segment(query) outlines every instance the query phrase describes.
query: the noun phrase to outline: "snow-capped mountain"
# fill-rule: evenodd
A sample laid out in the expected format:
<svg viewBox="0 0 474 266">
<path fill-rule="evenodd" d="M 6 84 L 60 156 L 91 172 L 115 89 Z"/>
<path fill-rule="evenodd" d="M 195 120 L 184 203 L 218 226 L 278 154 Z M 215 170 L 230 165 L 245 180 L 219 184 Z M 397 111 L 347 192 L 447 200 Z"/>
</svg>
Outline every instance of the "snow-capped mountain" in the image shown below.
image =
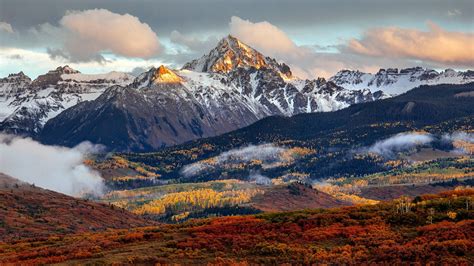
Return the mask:
<svg viewBox="0 0 474 266">
<path fill-rule="evenodd" d="M 453 83 L 463 83 L 473 80 L 473 71 L 457 72 L 448 70 L 441 73 L 420 68 L 405 69 L 400 71 L 394 69 L 382 70 L 375 75 L 354 71 L 342 70 L 328 81 L 324 79 L 304 80 L 295 77 L 288 66 L 262 54 L 232 36 L 223 39 L 207 54 L 186 64 L 179 70 L 172 70 L 165 67 L 153 68 L 135 78 L 125 73 L 114 72 L 100 75 L 86 75 L 68 67 L 60 67 L 32 81 L 21 73 L 12 75 L 0 81 L 0 108 L 3 120 L 0 124 L 0 131 L 36 136 L 45 143 L 73 146 L 85 140 L 103 144 L 114 150 L 146 151 L 177 144 L 198 138 L 214 136 L 249 125 L 265 117 L 275 115 L 289 116 L 301 113 L 333 111 L 358 103 L 377 100 L 389 97 L 388 93 L 398 93 L 422 84 Z"/>
<path fill-rule="evenodd" d="M 80 102 L 87 100 L 93 100 L 103 93 L 105 89 L 113 85 L 118 85 L 125 86 L 132 82 L 134 77 L 126 73 L 112 72 L 105 74 L 98 74 L 94 75 L 84 74 L 67 66 L 58 68 L 38 77 L 33 81 L 21 72 L 17 74 L 12 74 L 5 78 L 0 80 L 0 130 L 9 133 L 28 135 L 35 135 L 41 130 L 46 121 L 59 114 L 63 110 L 75 105 Z"/>
<path fill-rule="evenodd" d="M 289 67 L 283 63 L 279 63 L 274 59 L 263 55 L 231 35 L 229 35 L 220 41 L 215 48 L 211 50 L 208 54 L 203 56 L 184 65 L 183 69 L 192 70 L 196 72 L 219 73 L 225 74 L 233 71 L 238 68 L 253 68 L 258 69 L 262 68 L 271 69 L 277 72 L 284 78 L 291 78 L 292 74 Z"/>
<path fill-rule="evenodd" d="M 385 96 L 380 93 L 372 94 L 369 90 L 349 91 L 323 79 L 311 80 L 302 80 L 293 76 L 289 67 L 283 63 L 279 63 L 274 59 L 263 55 L 234 37 L 230 35 L 220 41 L 216 47 L 199 59 L 189 62 L 177 73 L 185 79 L 188 88 L 192 88 L 193 93 L 199 102 L 206 104 L 208 108 L 211 108 L 224 98 L 233 98 L 236 102 L 245 103 L 248 109 L 254 110 L 257 117 L 262 117 L 270 115 L 292 115 L 305 112 L 330 111 L 339 109 L 355 103 L 374 100 Z M 212 90 L 206 89 L 211 86 Z"/>
<path fill-rule="evenodd" d="M 289 67 L 261 54 L 232 36 L 228 36 L 206 55 L 185 65 L 182 70 L 172 70 L 165 67 L 153 68 L 137 77 L 134 82 L 125 88 L 116 87 L 109 89 L 94 101 L 83 103 L 65 111 L 47 123 L 41 135 L 43 142 L 72 146 L 85 139 L 121 150 L 149 150 L 172 145 L 199 138 L 213 136 L 249 125 L 267 116 L 274 115 L 292 115 L 300 113 L 337 110 L 355 103 L 371 101 L 384 97 L 383 92 L 372 93 L 367 89 L 358 91 L 345 89 L 323 79 L 311 80 L 303 80 L 293 77 Z M 110 134 L 109 128 L 114 128 L 115 134 Z M 113 121 L 108 117 L 115 117 Z"/>
<path fill-rule="evenodd" d="M 0 99 L 5 100 L 9 99 L 9 98 L 17 96 L 23 93 L 29 85 L 31 82 L 31 78 L 30 78 L 22 72 L 20 72 L 15 74 L 11 74 L 7 77 L 0 79 Z M 0 114 L 0 118 L 1 116 L 3 114 Z"/>
<path fill-rule="evenodd" d="M 474 71 L 455 71 L 451 69 L 446 69 L 445 71 L 439 72 L 435 70 L 417 67 L 398 70 L 397 68 L 381 69 L 375 74 L 366 73 L 358 71 L 348 70 L 342 70 L 328 80 L 342 87 L 353 90 L 369 89 L 373 92 L 380 90 L 388 94 L 394 95 L 403 93 L 413 88 L 423 85 L 450 84 L 464 84 L 474 81 Z"/>
</svg>

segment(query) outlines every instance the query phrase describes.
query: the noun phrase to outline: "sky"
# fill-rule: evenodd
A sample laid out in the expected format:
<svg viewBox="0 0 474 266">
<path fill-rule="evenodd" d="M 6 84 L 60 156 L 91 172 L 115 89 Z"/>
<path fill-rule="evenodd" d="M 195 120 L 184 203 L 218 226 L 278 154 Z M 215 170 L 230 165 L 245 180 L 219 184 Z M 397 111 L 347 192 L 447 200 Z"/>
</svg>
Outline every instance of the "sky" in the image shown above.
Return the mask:
<svg viewBox="0 0 474 266">
<path fill-rule="evenodd" d="M 474 69 L 474 2 L 470 0 L 420 0 L 406 1 L 366 0 L 315 0 L 309 1 L 251 0 L 171 0 L 167 1 L 135 0 L 0 0 L 0 77 L 21 71 L 33 78 L 59 66 L 67 64 L 84 73 L 102 73 L 112 71 L 140 72 L 151 66 L 166 65 L 173 68 L 179 68 L 185 63 L 206 54 L 224 36 L 231 34 L 266 55 L 288 64 L 295 75 L 304 78 L 329 77 L 342 69 L 351 69 L 374 73 L 381 68 L 399 68 L 419 66 L 440 70 L 451 68 L 459 70 Z"/>
</svg>

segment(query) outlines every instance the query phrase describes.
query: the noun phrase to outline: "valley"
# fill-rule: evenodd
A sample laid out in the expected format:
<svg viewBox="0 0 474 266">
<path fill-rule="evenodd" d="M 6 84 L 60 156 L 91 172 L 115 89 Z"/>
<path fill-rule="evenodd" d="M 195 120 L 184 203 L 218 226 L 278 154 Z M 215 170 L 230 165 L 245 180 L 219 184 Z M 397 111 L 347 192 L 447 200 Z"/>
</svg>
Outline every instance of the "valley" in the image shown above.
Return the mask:
<svg viewBox="0 0 474 266">
<path fill-rule="evenodd" d="M 189 264 L 246 265 L 250 264 L 353 265 L 419 264 L 472 265 L 474 260 L 474 97 L 474 72 L 466 68 L 437 70 L 426 67 L 384 68 L 369 74 L 360 70 L 341 69 L 329 77 L 300 78 L 301 68 L 267 55 L 237 37 L 229 33 L 212 44 L 200 58 L 189 59 L 189 50 L 172 50 L 187 60 L 181 67 L 160 65 L 134 69 L 130 72 L 113 71 L 103 74 L 85 74 L 67 65 L 58 67 L 32 79 L 22 71 L 0 79 L 0 264 L 146 264 Z M 49 59 L 77 62 L 62 50 L 48 49 Z M 290 42 L 285 49 L 299 49 L 292 56 L 300 59 L 310 49 Z M 122 57 L 106 58 L 97 53 L 102 65 L 124 62 Z M 128 42 L 130 50 L 143 42 Z M 130 24 L 141 22 L 126 14 Z M 184 38 L 185 42 L 196 45 L 197 40 Z M 252 23 L 233 17 L 232 22 Z M 173 30 L 173 36 L 179 40 L 180 33 Z M 0 22 L 0 33 L 6 26 Z M 108 12 L 103 9 L 89 12 Z"/>
<path fill-rule="evenodd" d="M 392 200 L 405 195 L 416 196 L 429 193 L 437 193 L 460 187 L 471 187 L 474 174 L 472 152 L 469 147 L 472 142 L 473 116 L 470 99 L 459 100 L 455 95 L 462 91 L 473 91 L 472 84 L 429 86 L 417 88 L 406 94 L 377 102 L 360 104 L 335 112 L 297 115 L 290 118 L 282 117 L 272 117 L 245 128 L 216 137 L 191 142 L 150 153 L 116 153 L 114 157 L 104 158 L 98 157 L 89 164 L 107 178 L 105 184 L 111 189 L 102 200 L 116 205 L 135 213 L 148 216 L 163 222 L 174 222 L 186 220 L 190 217 L 201 217 L 314 208 L 322 208 L 362 204 L 375 204 L 384 200 Z M 414 103 L 415 107 L 407 114 L 404 110 L 407 103 Z M 425 116 L 426 112 L 441 112 L 445 115 Z M 377 118 L 371 114 L 387 111 L 391 112 Z M 457 105 L 446 105 L 442 103 L 456 100 Z M 361 117 L 359 121 L 355 121 L 354 114 Z"/>
</svg>

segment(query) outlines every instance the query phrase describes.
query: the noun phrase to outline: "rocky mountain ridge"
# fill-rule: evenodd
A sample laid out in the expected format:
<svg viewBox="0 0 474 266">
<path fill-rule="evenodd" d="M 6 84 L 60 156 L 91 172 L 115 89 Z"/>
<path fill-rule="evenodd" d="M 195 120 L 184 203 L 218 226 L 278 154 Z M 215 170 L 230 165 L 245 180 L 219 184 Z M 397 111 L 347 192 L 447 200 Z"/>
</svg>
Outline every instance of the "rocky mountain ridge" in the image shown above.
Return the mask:
<svg viewBox="0 0 474 266">
<path fill-rule="evenodd" d="M 137 77 L 130 85 L 124 88 L 118 87 L 110 88 L 94 101 L 83 103 L 65 111 L 47 123 L 40 137 L 45 143 L 73 146 L 84 140 L 100 143 L 117 150 L 138 151 L 147 151 L 178 144 L 195 139 L 217 135 L 249 125 L 265 117 L 275 115 L 289 116 L 301 113 L 338 110 L 355 103 L 371 101 L 386 97 L 382 92 L 372 93 L 368 90 L 347 90 L 323 79 L 311 80 L 302 80 L 292 76 L 289 67 L 261 54 L 233 37 L 229 36 L 224 39 L 208 54 L 187 64 L 180 70 L 172 70 L 165 67 L 153 68 Z M 108 128 L 114 128 L 115 135 L 108 133 Z"/>
<path fill-rule="evenodd" d="M 66 109 L 75 105 L 80 102 L 88 100 L 93 100 L 103 93 L 109 87 L 115 85 L 125 86 L 132 82 L 134 77 L 128 74 L 119 72 L 112 72 L 104 74 L 83 74 L 67 66 L 63 66 L 50 71 L 43 75 L 38 76 L 35 80 L 32 80 L 21 72 L 17 74 L 12 74 L 5 78 L 0 80 L 0 131 L 9 133 L 33 136 L 39 133 L 45 123 Z"/>
<path fill-rule="evenodd" d="M 469 70 L 465 71 L 456 71 L 452 69 L 447 69 L 440 72 L 432 69 L 428 69 L 421 67 L 414 67 L 412 68 L 399 69 L 395 68 L 381 69 L 375 74 L 361 72 L 356 70 L 341 70 L 332 77 L 329 80 L 340 86 L 349 89 L 359 90 L 360 89 L 370 89 L 372 92 L 381 90 L 388 94 L 395 95 L 403 93 L 415 87 L 423 85 L 452 84 L 464 84 L 474 81 L 474 71 Z"/>
<path fill-rule="evenodd" d="M 267 116 L 290 116 L 303 113 L 335 111 L 355 104 L 391 97 L 388 93 L 405 91 L 425 83 L 465 83 L 474 80 L 473 71 L 459 72 L 445 70 L 441 73 L 421 68 L 380 70 L 376 75 L 356 71 L 342 70 L 328 80 L 323 79 L 305 80 L 295 77 L 288 66 L 262 54 L 231 35 L 223 39 L 207 54 L 186 64 L 179 70 L 173 70 L 163 66 L 152 68 L 136 77 L 118 72 L 94 75 L 83 74 L 67 66 L 59 67 L 32 81 L 21 72 L 0 80 L 0 131 L 37 137 L 47 143 L 72 146 L 86 140 L 107 145 L 114 150 L 132 150 L 141 151 L 152 150 L 200 138 L 214 136 L 247 126 Z M 115 134 L 110 134 L 109 128 L 116 128 Z"/>
</svg>

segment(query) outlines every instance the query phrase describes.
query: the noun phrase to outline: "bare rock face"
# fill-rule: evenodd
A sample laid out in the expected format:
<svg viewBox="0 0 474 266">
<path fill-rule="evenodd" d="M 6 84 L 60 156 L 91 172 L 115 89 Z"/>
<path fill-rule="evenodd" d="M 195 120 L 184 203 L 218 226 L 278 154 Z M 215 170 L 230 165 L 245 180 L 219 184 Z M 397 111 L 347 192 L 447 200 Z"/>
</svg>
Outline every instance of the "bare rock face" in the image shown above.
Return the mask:
<svg viewBox="0 0 474 266">
<path fill-rule="evenodd" d="M 74 74 L 81 73 L 78 71 L 73 69 L 66 65 L 67 66 L 61 66 L 43 75 L 38 76 L 32 83 L 31 86 L 32 87 L 38 90 L 42 89 L 46 89 L 48 87 L 52 85 L 56 85 L 58 82 L 62 80 L 61 75 L 64 74 Z"/>
</svg>

